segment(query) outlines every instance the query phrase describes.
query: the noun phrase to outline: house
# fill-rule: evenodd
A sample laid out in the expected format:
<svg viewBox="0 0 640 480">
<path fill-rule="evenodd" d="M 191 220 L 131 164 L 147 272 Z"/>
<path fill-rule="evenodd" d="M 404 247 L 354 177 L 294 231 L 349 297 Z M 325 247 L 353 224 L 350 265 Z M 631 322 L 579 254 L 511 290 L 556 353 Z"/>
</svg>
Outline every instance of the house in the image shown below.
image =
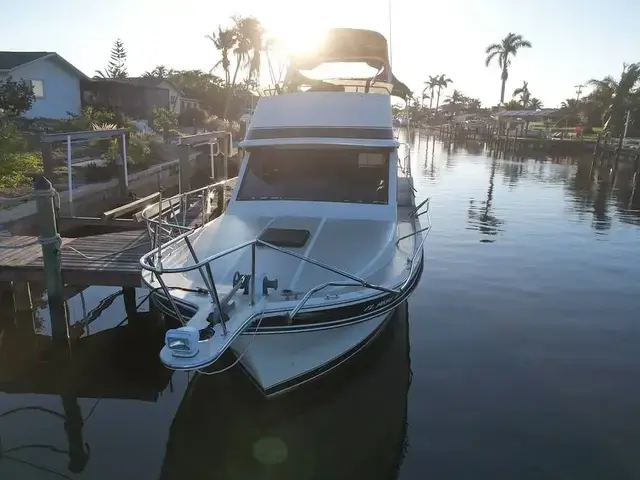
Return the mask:
<svg viewBox="0 0 640 480">
<path fill-rule="evenodd" d="M 96 78 L 82 82 L 82 95 L 83 105 L 89 105 L 99 108 L 113 108 L 130 117 L 140 119 L 149 119 L 154 107 L 167 108 L 178 114 L 189 108 L 199 107 L 198 99 L 189 98 L 174 83 L 167 79 L 152 77 L 128 77 L 119 79 L 101 78 Z"/>
<path fill-rule="evenodd" d="M 25 117 L 30 118 L 38 117 L 56 119 L 68 118 L 69 113 L 78 114 L 81 108 L 81 97 L 80 82 L 89 78 L 79 70 L 55 52 L 18 52 L 0 51 L 0 80 L 10 77 L 14 80 L 24 80 L 30 83 L 35 95 L 35 99 L 30 110 L 25 113 Z"/>
</svg>

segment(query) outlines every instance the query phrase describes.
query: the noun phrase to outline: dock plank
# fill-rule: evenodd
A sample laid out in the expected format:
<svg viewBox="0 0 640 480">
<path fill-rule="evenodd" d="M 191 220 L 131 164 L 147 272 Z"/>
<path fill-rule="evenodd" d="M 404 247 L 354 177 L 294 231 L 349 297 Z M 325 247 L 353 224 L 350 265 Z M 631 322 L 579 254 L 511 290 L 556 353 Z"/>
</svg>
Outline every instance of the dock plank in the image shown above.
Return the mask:
<svg viewBox="0 0 640 480">
<path fill-rule="evenodd" d="M 141 286 L 141 267 L 139 263 L 140 257 L 151 250 L 147 230 L 131 230 L 81 237 L 62 239 L 61 252 L 62 275 L 64 284 L 74 286 L 97 285 L 129 287 Z M 3 247 L 27 245 L 36 238 L 31 236 L 8 236 L 0 235 L 0 282 L 16 281 L 43 282 L 43 262 L 41 246 L 37 244 L 13 249 L 7 249 Z M 201 202 L 195 199 L 187 211 L 186 223 L 192 227 L 201 222 Z M 232 184 L 225 187 L 225 201 L 231 196 Z M 207 219 L 217 217 L 215 202 L 211 214 Z"/>
<path fill-rule="evenodd" d="M 63 280 L 66 285 L 141 286 L 141 268 L 139 264 L 139 258 L 151 249 L 146 232 L 134 231 L 127 231 L 84 237 L 62 239 L 61 258 Z M 8 246 L 17 246 L 33 241 L 34 237 L 22 236 L 0 237 L 0 280 L 1 281 L 42 281 L 43 261 L 40 244 L 16 249 L 5 249 L 1 247 Z"/>
</svg>

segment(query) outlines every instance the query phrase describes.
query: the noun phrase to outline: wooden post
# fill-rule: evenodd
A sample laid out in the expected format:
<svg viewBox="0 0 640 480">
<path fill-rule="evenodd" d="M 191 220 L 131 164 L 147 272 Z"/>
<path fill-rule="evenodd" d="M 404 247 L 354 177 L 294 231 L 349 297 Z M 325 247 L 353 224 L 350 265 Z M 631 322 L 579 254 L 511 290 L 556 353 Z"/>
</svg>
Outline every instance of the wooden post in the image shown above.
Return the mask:
<svg viewBox="0 0 640 480">
<path fill-rule="evenodd" d="M 184 193 L 190 191 L 190 176 L 191 176 L 189 159 L 190 155 L 191 147 L 190 145 L 181 145 L 179 148 L 179 193 Z"/>
<path fill-rule="evenodd" d="M 54 178 L 53 166 L 52 149 L 52 144 L 48 142 L 41 142 L 40 144 L 41 148 L 43 167 L 44 176 L 48 178 Z"/>
<path fill-rule="evenodd" d="M 30 289 L 30 286 L 28 282 L 12 282 L 13 292 L 14 305 L 14 309 L 15 313 L 24 312 L 30 312 L 33 307 Z"/>
<path fill-rule="evenodd" d="M 86 451 L 83 433 L 83 426 L 84 422 L 78 401 L 75 396 L 67 395 L 62 395 L 62 402 L 65 420 L 64 425 L 68 443 L 68 458 L 69 456 L 68 469 L 73 473 L 79 473 L 84 470 L 89 460 L 89 456 L 88 445 L 86 445 Z"/>
<path fill-rule="evenodd" d="M 124 155 L 126 154 L 126 145 L 125 140 L 123 136 L 118 135 L 117 139 L 118 147 L 118 152 L 119 152 L 116 156 L 117 172 L 119 195 L 122 198 L 129 198 L 128 178 L 128 174 L 126 165 L 127 159 Z"/>
<path fill-rule="evenodd" d="M 42 245 L 42 252 L 44 267 L 44 277 L 47 294 L 51 320 L 52 335 L 54 342 L 68 342 L 69 335 L 64 296 L 64 285 L 62 280 L 60 251 L 61 245 L 61 240 L 58 234 L 56 222 L 54 202 L 55 191 L 46 176 L 39 176 L 34 183 L 34 193 L 36 197 L 36 202 L 39 230 L 39 238 Z"/>
<path fill-rule="evenodd" d="M 616 154 L 613 167 L 614 171 L 614 176 L 617 169 L 623 143 L 623 138 L 624 140 L 623 134 L 620 134 L 619 139 L 618 145 L 616 149 Z"/>
<path fill-rule="evenodd" d="M 125 310 L 128 320 L 130 323 L 135 317 L 137 313 L 136 304 L 136 295 L 134 287 L 125 287 L 121 290 L 123 291 L 123 295 Z"/>
<path fill-rule="evenodd" d="M 231 140 L 229 135 L 225 135 L 222 139 L 222 159 L 223 163 L 222 168 L 222 178 L 227 181 L 228 178 L 228 162 L 232 147 L 230 140 Z"/>
</svg>

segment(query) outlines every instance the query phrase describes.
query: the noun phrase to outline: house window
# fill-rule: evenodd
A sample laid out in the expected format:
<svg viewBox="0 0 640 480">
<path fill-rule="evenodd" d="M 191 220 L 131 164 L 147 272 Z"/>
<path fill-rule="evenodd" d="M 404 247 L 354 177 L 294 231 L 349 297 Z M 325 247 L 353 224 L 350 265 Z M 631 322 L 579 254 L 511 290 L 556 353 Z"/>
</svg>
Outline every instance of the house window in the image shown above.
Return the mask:
<svg viewBox="0 0 640 480">
<path fill-rule="evenodd" d="M 44 96 L 44 89 L 43 80 L 30 80 L 30 83 L 36 98 L 43 98 Z"/>
<path fill-rule="evenodd" d="M 176 97 L 175 95 L 171 95 L 170 99 L 171 105 L 175 105 L 176 101 Z"/>
</svg>

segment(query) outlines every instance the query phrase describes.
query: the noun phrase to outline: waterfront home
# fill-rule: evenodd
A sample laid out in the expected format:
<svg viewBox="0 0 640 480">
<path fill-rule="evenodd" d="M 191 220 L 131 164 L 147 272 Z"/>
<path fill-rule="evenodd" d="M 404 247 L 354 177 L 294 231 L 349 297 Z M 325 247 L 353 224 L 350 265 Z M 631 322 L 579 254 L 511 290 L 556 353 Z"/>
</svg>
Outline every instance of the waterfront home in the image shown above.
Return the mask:
<svg viewBox="0 0 640 480">
<path fill-rule="evenodd" d="M 67 118 L 70 114 L 79 114 L 81 106 L 80 82 L 89 78 L 87 76 L 55 52 L 28 52 L 0 51 L 0 82 L 10 76 L 13 80 L 24 80 L 32 86 L 35 98 L 31 108 L 23 115 L 28 118 L 34 118 L 38 117 L 54 119 Z"/>
</svg>

